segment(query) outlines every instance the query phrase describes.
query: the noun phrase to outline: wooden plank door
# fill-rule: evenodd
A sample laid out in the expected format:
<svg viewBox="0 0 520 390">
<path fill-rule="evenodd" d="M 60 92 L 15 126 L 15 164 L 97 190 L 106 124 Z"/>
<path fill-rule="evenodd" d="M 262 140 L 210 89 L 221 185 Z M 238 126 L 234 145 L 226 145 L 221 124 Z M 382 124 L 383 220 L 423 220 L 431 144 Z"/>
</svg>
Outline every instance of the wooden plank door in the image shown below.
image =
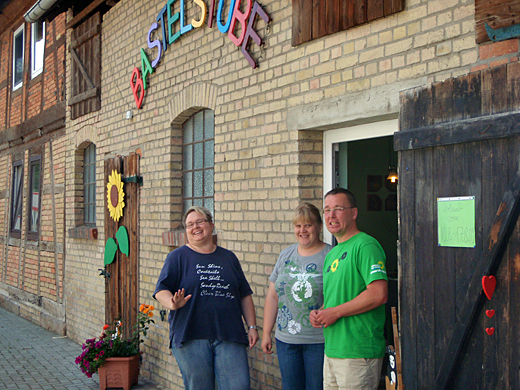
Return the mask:
<svg viewBox="0 0 520 390">
<path fill-rule="evenodd" d="M 399 152 L 399 259 L 400 323 L 404 386 L 410 389 L 520 389 L 519 371 L 520 359 L 520 226 L 518 222 L 518 184 L 520 180 L 520 132 L 519 97 L 520 64 L 510 64 L 403 92 L 401 96 L 400 131 L 394 135 L 395 147 Z M 437 197 L 475 196 L 475 248 L 442 247 L 438 245 L 437 218 Z M 491 301 L 483 296 L 479 280 L 489 273 L 497 277 L 497 288 Z M 495 310 L 495 315 L 489 318 L 485 310 Z M 495 328 L 492 336 L 486 333 L 486 328 Z"/>
<path fill-rule="evenodd" d="M 100 98 L 101 74 L 101 12 L 97 12 L 74 29 L 72 33 L 72 41 L 68 48 L 72 58 L 71 75 L 71 95 L 68 100 L 68 105 L 71 106 L 71 119 L 75 119 L 86 114 L 99 110 L 101 106 Z"/>
<path fill-rule="evenodd" d="M 117 249 L 115 260 L 106 266 L 106 270 L 111 276 L 105 278 L 105 316 L 107 324 L 113 324 L 116 320 L 121 319 L 123 323 L 124 336 L 127 338 L 131 336 L 133 325 L 137 322 L 138 305 L 138 280 L 139 270 L 138 253 L 139 249 L 138 234 L 139 188 L 139 155 L 133 154 L 125 157 L 118 157 L 105 161 L 104 175 L 105 179 L 105 193 L 106 194 L 109 175 L 114 171 L 121 174 L 124 184 L 124 201 L 123 216 L 116 222 L 110 215 L 107 205 L 107 199 L 105 195 L 105 241 L 111 238 L 116 239 L 116 233 L 121 226 L 125 227 L 128 233 L 129 247 L 128 257 Z"/>
</svg>

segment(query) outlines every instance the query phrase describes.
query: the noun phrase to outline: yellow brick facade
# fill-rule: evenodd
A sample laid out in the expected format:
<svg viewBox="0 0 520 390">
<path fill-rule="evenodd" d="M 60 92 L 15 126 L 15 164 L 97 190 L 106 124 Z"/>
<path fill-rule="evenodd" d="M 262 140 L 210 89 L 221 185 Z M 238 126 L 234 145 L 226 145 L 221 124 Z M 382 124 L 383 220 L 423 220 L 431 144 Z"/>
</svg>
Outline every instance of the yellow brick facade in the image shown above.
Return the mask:
<svg viewBox="0 0 520 390">
<path fill-rule="evenodd" d="M 292 212 L 301 201 L 311 201 L 320 207 L 324 189 L 323 139 L 326 131 L 399 117 L 398 91 L 468 73 L 475 67 L 490 66 L 496 57 L 481 59 L 475 39 L 474 2 L 452 0 L 434 1 L 407 1 L 402 12 L 295 47 L 291 46 L 292 8 L 290 0 L 263 0 L 262 6 L 272 20 L 267 26 L 259 17 L 254 27 L 265 42 L 262 48 L 250 42 L 249 50 L 259 67 L 253 70 L 236 46 L 215 27 L 210 29 L 206 24 L 183 35 L 164 52 L 158 65 L 149 76 L 142 108 L 137 110 L 130 86 L 130 76 L 134 67 L 141 67 L 140 49 L 144 49 L 151 61 L 157 54 L 146 45 L 148 31 L 166 0 L 122 0 L 102 18 L 102 69 L 101 110 L 71 121 L 67 111 L 67 143 L 58 162 L 65 170 L 67 212 L 64 217 L 67 229 L 77 224 L 73 210 L 80 184 L 76 166 L 78 151 L 93 142 L 97 149 L 97 177 L 96 207 L 98 238 L 94 240 L 66 238 L 66 303 L 68 336 L 78 342 L 97 334 L 104 323 L 104 279 L 99 276 L 106 238 L 103 223 L 106 204 L 106 185 L 103 178 L 104 161 L 118 155 L 141 154 L 140 169 L 143 182 L 139 195 L 139 303 L 151 303 L 155 284 L 165 257 L 174 248 L 163 244 L 162 233 L 178 228 L 182 210 L 180 206 L 182 163 L 178 150 L 183 121 L 203 107 L 215 112 L 215 219 L 219 244 L 235 252 L 253 289 L 258 321 L 262 323 L 262 311 L 270 274 L 280 251 L 294 241 L 291 222 Z M 183 388 L 181 376 L 168 348 L 168 324 L 157 317 L 156 324 L 145 344 L 143 374 L 171 389 Z M 264 355 L 258 345 L 249 352 L 253 389 L 282 389 L 276 357 Z M 186 20 L 194 18 L 194 3 L 186 2 Z M 71 86 L 71 59 L 68 55 L 66 85 Z M 517 60 L 518 51 L 499 57 L 509 62 Z M 176 13 L 179 9 L 178 1 L 172 4 Z M 8 265 L 18 261 L 14 254 Z M 128 110 L 134 117 L 126 120 Z"/>
</svg>

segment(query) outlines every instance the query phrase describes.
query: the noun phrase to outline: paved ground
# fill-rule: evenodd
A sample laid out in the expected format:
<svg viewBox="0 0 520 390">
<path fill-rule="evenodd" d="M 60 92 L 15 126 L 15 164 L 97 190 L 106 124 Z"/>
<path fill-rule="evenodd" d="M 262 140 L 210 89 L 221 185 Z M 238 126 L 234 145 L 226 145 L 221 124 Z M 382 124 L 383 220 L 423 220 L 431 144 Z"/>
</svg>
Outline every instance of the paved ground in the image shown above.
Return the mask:
<svg viewBox="0 0 520 390">
<path fill-rule="evenodd" d="M 88 379 L 74 362 L 75 358 L 81 353 L 81 346 L 66 338 L 61 337 L 46 330 L 0 307 L 0 389 L 17 390 L 99 390 L 99 380 L 97 374 Z M 160 390 L 164 388 L 158 386 L 144 378 L 140 377 L 139 384 L 133 386 L 131 390 Z"/>
</svg>

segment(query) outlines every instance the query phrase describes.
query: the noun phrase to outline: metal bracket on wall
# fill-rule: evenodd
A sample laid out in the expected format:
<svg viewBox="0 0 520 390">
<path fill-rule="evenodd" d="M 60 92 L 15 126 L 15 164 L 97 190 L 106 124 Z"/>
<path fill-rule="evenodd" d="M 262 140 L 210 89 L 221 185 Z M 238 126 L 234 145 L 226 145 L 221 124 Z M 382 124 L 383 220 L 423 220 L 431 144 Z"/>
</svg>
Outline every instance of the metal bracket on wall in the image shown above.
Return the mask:
<svg viewBox="0 0 520 390">
<path fill-rule="evenodd" d="M 99 272 L 100 270 L 100 275 L 98 276 L 103 276 L 104 278 L 108 278 L 109 281 L 110 279 L 110 273 L 104 269 L 98 269 Z"/>
<path fill-rule="evenodd" d="M 143 186 L 143 177 L 141 176 L 132 176 L 128 177 L 123 177 L 122 180 L 123 183 L 136 183 L 140 185 L 138 186 Z"/>
<path fill-rule="evenodd" d="M 520 24 L 518 24 L 502 28 L 494 29 L 490 27 L 486 22 L 485 27 L 489 38 L 494 42 L 496 42 L 514 38 L 520 36 Z"/>
</svg>

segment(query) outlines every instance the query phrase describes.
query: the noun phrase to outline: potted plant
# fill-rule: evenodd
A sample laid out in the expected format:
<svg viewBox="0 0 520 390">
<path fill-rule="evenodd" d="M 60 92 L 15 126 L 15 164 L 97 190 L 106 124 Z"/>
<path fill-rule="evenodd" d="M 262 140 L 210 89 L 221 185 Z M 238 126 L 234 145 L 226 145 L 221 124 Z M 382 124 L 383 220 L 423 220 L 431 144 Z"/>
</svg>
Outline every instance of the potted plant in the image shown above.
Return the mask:
<svg viewBox="0 0 520 390">
<path fill-rule="evenodd" d="M 152 319 L 154 307 L 151 305 L 140 305 L 137 322 L 133 327 L 133 332 L 131 338 L 127 339 L 123 339 L 121 330 L 123 325 L 120 321 L 116 321 L 115 328 L 109 331 L 109 325 L 105 325 L 101 334 L 98 338 L 87 339 L 83 346 L 81 355 L 76 358 L 75 363 L 79 365 L 81 370 L 89 377 L 96 373 L 99 373 L 100 383 L 100 389 L 104 390 L 108 387 L 120 387 L 129 390 L 133 384 L 137 384 L 138 380 L 139 369 L 140 345 L 144 340 L 149 329 L 149 324 L 155 321 Z"/>
</svg>

